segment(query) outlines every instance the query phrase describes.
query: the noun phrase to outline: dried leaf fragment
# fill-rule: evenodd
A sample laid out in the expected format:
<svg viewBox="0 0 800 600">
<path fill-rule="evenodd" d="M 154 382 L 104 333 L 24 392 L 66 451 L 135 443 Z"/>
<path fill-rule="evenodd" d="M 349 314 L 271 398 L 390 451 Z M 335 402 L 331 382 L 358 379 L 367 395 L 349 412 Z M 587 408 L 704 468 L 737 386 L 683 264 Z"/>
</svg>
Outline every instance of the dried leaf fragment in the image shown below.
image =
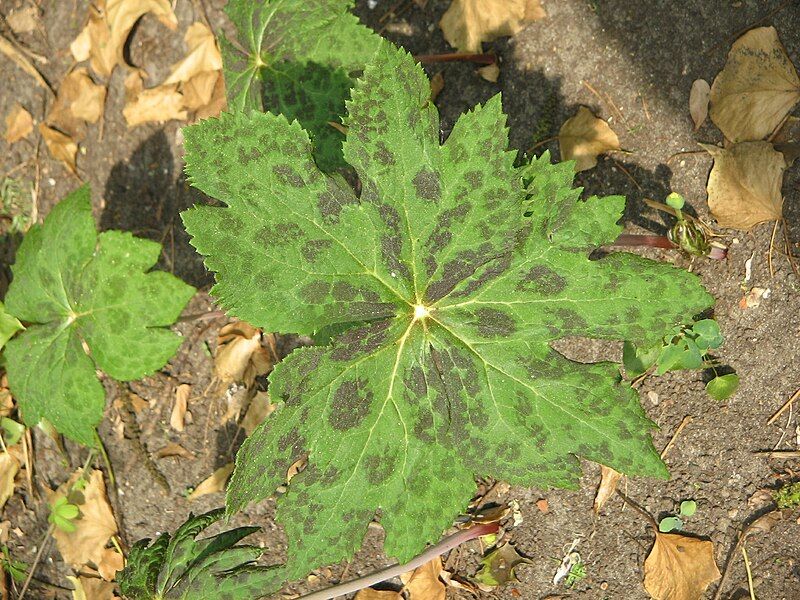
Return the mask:
<svg viewBox="0 0 800 600">
<path fill-rule="evenodd" d="M 697 131 L 707 118 L 710 92 L 710 87 L 707 81 L 702 79 L 698 79 L 693 82 L 690 92 L 689 99 L 689 109 L 691 117 L 694 123 L 694 130 Z"/>
<path fill-rule="evenodd" d="M 453 0 L 450 6 L 441 19 L 439 24 L 448 43 L 460 52 L 477 53 L 482 52 L 482 44 L 504 36 L 512 36 L 519 32 L 526 24 L 541 19 L 546 16 L 539 0 Z"/>
<path fill-rule="evenodd" d="M 267 343 L 271 342 L 269 350 L 262 345 L 262 334 L 260 330 L 243 321 L 236 321 L 222 327 L 218 335 L 218 345 L 215 356 L 215 375 L 221 383 L 226 385 L 236 382 L 244 383 L 248 387 L 252 385 L 256 377 L 270 372 L 277 359 L 272 350 L 274 346 L 274 337 L 266 336 Z"/>
<path fill-rule="evenodd" d="M 200 73 L 211 71 L 220 71 L 222 67 L 222 60 L 216 39 L 211 30 L 204 24 L 200 22 L 195 22 L 187 30 L 184 39 L 188 47 L 188 52 L 185 58 L 174 65 L 170 74 L 162 84 L 169 84 L 187 82 Z"/>
<path fill-rule="evenodd" d="M 95 578 L 67 576 L 67 578 L 73 585 L 72 596 L 73 600 L 113 600 L 118 597 L 114 593 L 114 584 L 110 582 Z"/>
<path fill-rule="evenodd" d="M 366 588 L 359 591 L 353 600 L 403 600 L 403 596 L 399 593 L 391 590 L 378 590 L 371 588 Z"/>
<path fill-rule="evenodd" d="M 20 460 L 15 448 L 12 447 L 5 451 L 0 452 L 0 510 L 5 504 L 13 494 L 15 487 L 15 479 L 20 467 Z"/>
<path fill-rule="evenodd" d="M 783 173 L 786 167 L 785 157 L 768 142 L 759 141 L 739 143 L 729 148 L 721 148 L 710 145 L 702 145 L 714 157 L 714 164 L 707 183 L 708 201 L 710 211 L 721 227 L 726 227 L 747 230 L 759 223 L 782 218 L 783 199 L 781 192 Z"/>
<path fill-rule="evenodd" d="M 141 76 L 138 71 L 134 71 L 125 79 L 126 99 L 126 104 L 122 111 L 129 128 L 140 124 L 150 122 L 161 122 L 174 119 L 183 120 L 188 118 L 183 96 L 178 90 L 178 84 L 162 85 L 144 90 Z"/>
<path fill-rule="evenodd" d="M 34 32 L 39 26 L 39 13 L 37 7 L 32 5 L 23 8 L 11 11 L 6 17 L 6 22 L 15 34 L 24 34 Z"/>
<path fill-rule="evenodd" d="M 77 151 L 77 143 L 69 136 L 41 122 L 38 127 L 40 132 L 51 155 L 56 159 L 62 161 L 65 165 L 73 174 L 77 175 L 76 161 Z"/>
<path fill-rule="evenodd" d="M 602 507 L 615 492 L 617 487 L 618 482 L 621 477 L 621 473 L 605 465 L 601 465 L 601 479 L 596 494 L 593 506 L 595 513 L 599 513 Z"/>
<path fill-rule="evenodd" d="M 55 103 L 46 119 L 47 124 L 69 135 L 74 141 L 81 141 L 85 135 L 85 123 L 96 123 L 102 115 L 106 96 L 106 87 L 93 82 L 86 68 L 77 68 L 70 72 L 64 79 L 58 89 Z"/>
<path fill-rule="evenodd" d="M 710 95 L 710 116 L 728 140 L 735 142 L 761 140 L 772 132 L 800 99 L 800 79 L 778 37 L 776 29 L 770 26 L 752 29 L 744 34 L 733 44 L 724 67 L 712 84 Z"/>
<path fill-rule="evenodd" d="M 191 501 L 201 496 L 222 491 L 224 490 L 228 479 L 233 471 L 234 463 L 229 463 L 217 469 L 207 478 L 198 485 L 193 492 L 188 495 L 187 499 Z"/>
<path fill-rule="evenodd" d="M 649 594 L 656 600 L 698 600 L 702 597 L 707 586 L 721 577 L 720 573 L 715 562 L 712 542 L 672 533 L 656 533 L 655 543 L 644 564 L 644 585 Z"/>
<path fill-rule="evenodd" d="M 193 453 L 176 443 L 170 443 L 160 448 L 156 453 L 157 458 L 176 457 L 180 457 L 188 459 L 194 459 L 195 457 Z"/>
<path fill-rule="evenodd" d="M 28 136 L 33 131 L 33 119 L 31 114 L 17 102 L 12 108 L 5 120 L 6 130 L 4 136 L 5 141 L 10 145 Z"/>
<path fill-rule="evenodd" d="M 445 600 L 446 594 L 446 585 L 439 579 L 439 575 L 443 569 L 441 557 L 437 557 L 412 571 L 402 574 L 401 579 L 404 585 L 404 590 L 409 594 L 409 600 Z"/>
<path fill-rule="evenodd" d="M 586 106 L 581 106 L 576 115 L 570 118 L 562 125 L 558 136 L 562 161 L 575 160 L 575 171 L 581 171 L 593 168 L 597 163 L 597 156 L 606 152 L 620 149 L 618 138 L 607 122 L 594 116 L 592 112 Z"/>
<path fill-rule="evenodd" d="M 191 391 L 191 386 L 187 384 L 181 384 L 176 388 L 175 397 L 170 419 L 170 426 L 177 431 L 183 431 L 185 423 L 185 419 L 188 408 L 188 401 Z"/>
<path fill-rule="evenodd" d="M 241 427 L 249 437 L 255 429 L 259 425 L 276 409 L 275 405 L 271 403 L 269 393 L 264 391 L 259 391 L 252 399 L 241 422 Z"/>
</svg>

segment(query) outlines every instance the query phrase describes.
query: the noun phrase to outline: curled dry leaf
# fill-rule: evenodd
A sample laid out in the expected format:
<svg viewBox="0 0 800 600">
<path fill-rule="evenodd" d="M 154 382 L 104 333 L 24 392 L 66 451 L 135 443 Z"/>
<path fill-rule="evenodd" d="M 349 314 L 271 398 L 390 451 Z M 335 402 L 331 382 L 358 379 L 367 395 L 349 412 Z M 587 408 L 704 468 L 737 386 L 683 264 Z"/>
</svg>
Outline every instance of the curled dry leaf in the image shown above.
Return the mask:
<svg viewBox="0 0 800 600">
<path fill-rule="evenodd" d="M 594 116 L 592 112 L 585 106 L 581 106 L 577 114 L 569 119 L 562 125 L 558 137 L 562 161 L 575 160 L 575 171 L 587 170 L 594 167 L 597 163 L 597 156 L 606 152 L 620 149 L 618 137 L 605 121 Z"/>
<path fill-rule="evenodd" d="M 800 79 L 783 46 L 774 27 L 760 27 L 748 31 L 733 44 L 724 67 L 714 80 L 710 95 L 710 117 L 727 139 L 734 142 L 761 140 L 772 132 L 800 99 Z"/>
<path fill-rule="evenodd" d="M 698 79 L 693 82 L 690 92 L 689 99 L 689 109 L 691 117 L 694 123 L 694 130 L 697 131 L 707 118 L 708 112 L 710 89 L 708 82 L 702 79 Z"/>
<path fill-rule="evenodd" d="M 55 103 L 46 118 L 47 125 L 65 133 L 76 141 L 81 141 L 85 136 L 85 126 L 87 122 L 96 123 L 102 115 L 106 96 L 106 88 L 93 82 L 86 68 L 73 69 L 64 79 L 58 89 Z"/>
<path fill-rule="evenodd" d="M 412 571 L 402 574 L 401 579 L 404 585 L 404 590 L 408 595 L 409 600 L 445 600 L 446 596 L 446 585 L 438 578 L 443 569 L 441 557 L 437 557 Z"/>
<path fill-rule="evenodd" d="M 605 465 L 601 465 L 601 477 L 594 501 L 593 507 L 595 513 L 598 513 L 607 501 L 616 491 L 618 482 L 621 477 L 621 473 Z"/>
<path fill-rule="evenodd" d="M 182 120 L 186 119 L 188 114 L 185 107 L 183 95 L 178 90 L 178 84 L 163 85 L 143 90 L 143 83 L 139 71 L 132 71 L 125 81 L 126 99 L 126 104 L 122 111 L 129 128 L 148 122 L 161 122 L 175 119 Z"/>
<path fill-rule="evenodd" d="M 28 136 L 33 131 L 33 119 L 30 113 L 17 102 L 6 117 L 5 122 L 6 128 L 4 138 L 8 144 L 12 144 Z"/>
<path fill-rule="evenodd" d="M 451 46 L 457 48 L 459 52 L 476 53 L 482 52 L 482 43 L 491 41 L 499 37 L 515 35 L 528 23 L 541 19 L 546 16 L 539 0 L 453 0 L 450 6 L 443 16 L 439 23 L 445 38 Z"/>
<path fill-rule="evenodd" d="M 255 429 L 259 425 L 275 410 L 276 406 L 271 403 L 269 393 L 264 391 L 259 391 L 252 399 L 241 422 L 241 426 L 248 438 Z"/>
<path fill-rule="evenodd" d="M 729 148 L 721 148 L 710 145 L 702 145 L 714 157 L 714 163 L 707 185 L 709 209 L 721 227 L 726 227 L 747 230 L 759 223 L 782 218 L 783 199 L 781 193 L 782 178 L 786 165 L 785 156 L 774 149 L 770 143 L 760 141 L 737 144 Z"/>
<path fill-rule="evenodd" d="M 160 448 L 156 453 L 157 458 L 176 457 L 180 457 L 188 459 L 194 459 L 195 457 L 191 452 L 180 445 L 176 443 L 170 443 Z"/>
<path fill-rule="evenodd" d="M 52 531 L 57 547 L 64 560 L 75 568 L 80 569 L 87 564 L 100 568 L 116 560 L 108 553 L 106 547 L 111 537 L 117 533 L 117 525 L 110 505 L 108 501 L 102 471 L 93 470 L 81 491 L 84 499 L 83 503 L 79 504 L 80 514 L 73 522 L 75 530 L 70 533 L 57 528 Z M 51 504 L 59 497 L 65 496 L 83 472 L 79 469 L 63 484 L 51 496 L 49 500 Z"/>
<path fill-rule="evenodd" d="M 215 375 L 222 384 L 227 385 L 238 381 L 249 387 L 253 385 L 256 377 L 270 372 L 276 361 L 274 336 L 270 334 L 263 337 L 269 348 L 262 346 L 262 334 L 260 330 L 243 321 L 236 321 L 223 326 L 218 335 L 218 344 L 215 356 Z"/>
<path fill-rule="evenodd" d="M 68 170 L 77 176 L 76 159 L 78 146 L 76 142 L 69 136 L 53 128 L 49 127 L 45 123 L 40 123 L 38 127 L 39 131 L 43 138 L 50 154 L 56 159 L 64 163 Z"/>
<path fill-rule="evenodd" d="M 170 426 L 177 431 L 183 431 L 185 423 L 186 415 L 188 408 L 188 402 L 191 391 L 191 386 L 187 384 L 181 384 L 176 388 L 175 397 L 170 419 Z"/>
<path fill-rule="evenodd" d="M 721 576 L 714 559 L 713 543 L 677 534 L 656 532 L 656 537 L 654 545 L 644 564 L 644 586 L 654 600 L 700 600 L 706 588 Z"/>
<path fill-rule="evenodd" d="M 219 492 L 224 490 L 227 482 L 234 468 L 234 463 L 231 462 L 217 469 L 207 478 L 200 483 L 186 498 L 191 501 L 208 494 Z"/>
<path fill-rule="evenodd" d="M 200 22 L 196 22 L 189 27 L 184 38 L 188 48 L 188 53 L 184 58 L 173 66 L 170 74 L 163 83 L 168 84 L 187 82 L 203 72 L 219 72 L 222 68 L 222 60 L 215 36 L 207 26 Z"/>
<path fill-rule="evenodd" d="M 18 448 L 15 446 L 4 451 L 0 451 L 0 510 L 14 493 L 16 476 L 19 471 L 22 457 Z"/>
<path fill-rule="evenodd" d="M 376 590 L 372 588 L 366 588 L 359 591 L 354 598 L 354 600 L 403 600 L 403 596 L 399 593 L 391 590 Z"/>
<path fill-rule="evenodd" d="M 89 22 L 69 47 L 76 61 L 80 62 L 89 59 L 92 70 L 103 78 L 108 78 L 117 64 L 126 64 L 123 55 L 123 48 L 131 30 L 140 17 L 147 13 L 153 13 L 168 29 L 175 30 L 177 26 L 177 19 L 172 10 L 170 0 L 98 0 L 90 4 Z"/>
<path fill-rule="evenodd" d="M 114 593 L 114 584 L 104 580 L 95 578 L 67 576 L 67 578 L 74 586 L 72 593 L 73 600 L 112 600 L 118 597 Z"/>
<path fill-rule="evenodd" d="M 499 63 L 495 62 L 491 64 L 480 68 L 476 70 L 482 78 L 487 81 L 494 83 L 498 81 L 500 73 Z"/>
</svg>

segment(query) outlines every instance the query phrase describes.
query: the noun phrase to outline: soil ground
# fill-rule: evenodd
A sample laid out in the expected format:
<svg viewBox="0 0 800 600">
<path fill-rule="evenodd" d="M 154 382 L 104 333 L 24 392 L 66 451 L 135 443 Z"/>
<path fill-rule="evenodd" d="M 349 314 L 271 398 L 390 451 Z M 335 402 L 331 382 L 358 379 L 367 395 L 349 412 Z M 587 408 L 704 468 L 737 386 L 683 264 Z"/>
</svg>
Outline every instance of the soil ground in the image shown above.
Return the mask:
<svg viewBox="0 0 800 600">
<path fill-rule="evenodd" d="M 427 71 L 444 73 L 445 87 L 437 100 L 445 136 L 460 113 L 502 91 L 513 147 L 522 150 L 555 136 L 561 123 L 583 103 L 610 121 L 627 153 L 601 159 L 598 167 L 577 177 L 586 194 L 624 194 L 629 199 L 625 222 L 630 232 L 665 232 L 665 220 L 642 203 L 643 198 L 662 200 L 671 189 L 683 194 L 700 217 L 706 217 L 705 184 L 712 160 L 698 149 L 696 141 L 721 142 L 721 135 L 709 122 L 694 134 L 687 107 L 690 84 L 697 78 L 713 81 L 733 40 L 748 26 L 774 24 L 794 64 L 800 66 L 800 9 L 796 2 L 705 0 L 634 2 L 623 0 L 545 0 L 548 16 L 516 36 L 490 45 L 503 62 L 498 84 L 483 81 L 469 64 L 434 65 Z M 691 417 L 665 458 L 673 476 L 668 482 L 632 478 L 624 483 L 625 492 L 658 518 L 674 511 L 681 499 L 696 499 L 699 508 L 685 530 L 714 540 L 718 565 L 726 562 L 742 523 L 753 516 L 747 500 L 757 491 L 793 475 L 798 459 L 774 460 L 756 452 L 774 449 L 799 450 L 797 409 L 770 426 L 765 422 L 800 385 L 800 284 L 779 249 L 774 254 L 774 276 L 766 262 L 772 227 L 765 223 L 749 233 L 723 231 L 730 250 L 727 261 L 693 261 L 666 250 L 646 254 L 696 271 L 717 301 L 714 313 L 727 339 L 720 355 L 742 378 L 739 392 L 722 404 L 708 398 L 700 372 L 678 372 L 646 380 L 640 389 L 644 408 L 660 429 L 653 434 L 656 448 L 664 448 L 684 418 Z M 175 386 L 187 382 L 198 396 L 212 380 L 212 352 L 222 320 L 180 323 L 176 328 L 187 340 L 176 357 L 159 374 L 125 386 L 107 383 L 109 410 L 100 430 L 118 481 L 110 495 L 125 544 L 175 528 L 193 511 L 198 513 L 223 504 L 222 493 L 189 502 L 184 493 L 232 457 L 241 438 L 234 425 L 219 426 L 224 401 L 220 392 L 190 402 L 194 422 L 180 435 L 168 426 Z M 536 599 L 545 597 L 643 599 L 643 563 L 653 539 L 643 519 L 615 498 L 595 517 L 591 507 L 600 467 L 586 462 L 580 491 L 503 488 L 495 501 L 518 501 L 524 522 L 510 530 L 514 545 L 532 561 L 517 568 L 519 582 L 478 597 Z M 177 214 L 184 208 L 207 199 L 188 187 L 182 174 L 179 122 L 127 128 L 121 113 L 124 100 L 122 68 L 112 76 L 104 122 L 90 128 L 78 160 L 80 180 L 90 183 L 99 226 L 124 229 L 165 243 L 161 266 L 202 289 L 186 310 L 187 314 L 208 310 L 211 278 L 188 243 Z M 800 526 L 796 514 L 748 543 L 756 596 L 763 600 L 800 599 Z M 127 46 L 130 63 L 144 67 L 155 82 L 183 55 L 182 36 L 202 3 L 216 32 L 226 27 L 221 0 L 175 1 L 180 30 L 172 35 L 148 15 L 137 25 Z M 374 9 L 359 0 L 356 9 L 364 22 L 417 55 L 451 51 L 436 25 L 449 2 L 430 0 L 424 10 L 410 4 L 398 18 L 379 20 L 394 2 L 380 0 Z M 40 69 L 56 85 L 71 66 L 68 45 L 82 27 L 88 0 L 41 0 L 43 31 L 23 36 L 21 43 L 49 59 Z M 0 140 L 0 170 L 38 186 L 38 219 L 81 182 L 48 156 L 45 146 L 26 141 L 10 147 Z M 47 505 L 22 491 L 10 499 L 3 516 L 24 533 L 8 541 L 13 557 L 31 563 L 47 527 Z M 364 545 L 352 562 L 318 572 L 318 580 L 289 584 L 287 591 L 300 592 L 325 586 L 342 575 L 355 576 L 385 565 L 379 528 L 370 528 Z M 46 95 L 1 55 L 0 115 L 4 115 L 19 101 L 40 121 L 44 115 Z M 55 487 L 83 462 L 85 452 L 67 443 L 69 467 L 48 437 L 36 432 L 36 485 Z M 159 486 L 134 440 L 114 433 L 121 412 L 116 400 L 129 388 L 151 404 L 138 415 L 142 448 L 169 482 L 170 492 Z M 273 503 L 270 499 L 234 517 L 233 524 L 259 524 L 265 529 L 253 539 L 264 546 L 266 562 L 280 562 L 286 540 L 273 520 Z M 46 550 L 29 598 L 71 597 L 64 587 L 69 570 L 51 544 Z M 576 537 L 588 576 L 570 589 L 550 584 L 561 556 Z M 789 169 L 783 190 L 790 239 L 800 241 L 800 168 Z M 447 563 L 463 577 L 474 575 L 480 550 L 476 541 L 465 546 Z M 581 360 L 620 356 L 620 349 L 575 341 L 564 351 Z M 741 556 L 737 556 L 722 598 L 749 598 Z M 154 452 L 169 442 L 178 442 L 196 455 L 196 459 L 155 459 Z M 740 308 L 740 298 L 753 285 L 771 290 L 758 308 Z M 12 261 L 15 237 L 3 239 L 4 267 Z M 26 0 L 0 0 L 0 13 L 7 14 Z M 745 283 L 745 261 L 752 257 L 752 278 Z M 538 145 L 536 153 L 548 148 L 558 157 L 557 143 Z M 535 503 L 546 498 L 550 511 L 542 514 Z"/>
</svg>

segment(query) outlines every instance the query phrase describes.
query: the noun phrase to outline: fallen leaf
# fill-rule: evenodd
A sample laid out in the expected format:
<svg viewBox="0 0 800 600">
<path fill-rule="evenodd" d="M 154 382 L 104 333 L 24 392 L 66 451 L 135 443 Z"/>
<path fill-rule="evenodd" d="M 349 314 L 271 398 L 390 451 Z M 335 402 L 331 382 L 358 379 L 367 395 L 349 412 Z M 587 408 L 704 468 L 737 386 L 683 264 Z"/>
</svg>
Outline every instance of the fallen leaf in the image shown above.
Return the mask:
<svg viewBox="0 0 800 600">
<path fill-rule="evenodd" d="M 739 305 L 741 309 L 756 308 L 760 305 L 762 298 L 767 298 L 769 295 L 769 288 L 753 287 L 740 301 Z"/>
<path fill-rule="evenodd" d="M 106 553 L 106 545 L 112 536 L 118 533 L 117 525 L 110 505 L 108 501 L 102 471 L 92 470 L 82 490 L 83 502 L 78 505 L 81 514 L 73 522 L 75 530 L 71 532 L 66 532 L 58 528 L 54 528 L 53 535 L 58 549 L 65 562 L 78 569 L 88 564 L 99 566 L 109 559 Z M 65 484 L 62 484 L 49 500 L 51 504 L 59 497 L 65 497 L 82 473 L 82 469 L 78 469 Z"/>
<path fill-rule="evenodd" d="M 602 507 L 615 492 L 617 487 L 618 482 L 621 477 L 621 473 L 605 465 L 601 465 L 601 477 L 595 498 L 593 507 L 595 513 L 599 513 Z"/>
<path fill-rule="evenodd" d="M 500 73 L 499 63 L 495 62 L 484 67 L 477 69 L 477 71 L 482 78 L 487 81 L 494 83 L 498 81 Z"/>
<path fill-rule="evenodd" d="M 727 139 L 733 142 L 761 140 L 772 132 L 800 99 L 800 79 L 778 37 L 776 29 L 770 26 L 752 29 L 743 35 L 733 44 L 724 67 L 712 84 L 710 96 L 710 117 Z"/>
<path fill-rule="evenodd" d="M 104 78 L 108 78 L 117 64 L 126 64 L 122 53 L 130 31 L 142 15 L 152 12 L 165 26 L 174 31 L 177 27 L 177 19 L 172 10 L 169 0 L 99 0 L 90 4 L 89 21 L 86 26 L 72 43 L 70 49 L 76 61 L 80 62 L 89 59 L 93 71 Z"/>
<path fill-rule="evenodd" d="M 199 120 L 211 117 L 219 116 L 220 113 L 227 108 L 227 98 L 224 77 L 218 76 L 215 83 L 211 98 L 207 104 L 196 109 L 195 116 L 195 120 Z"/>
<path fill-rule="evenodd" d="M 114 584 L 101 579 L 84 577 L 67 576 L 67 578 L 73 585 L 75 589 L 71 592 L 73 600 L 112 600 L 116 597 L 114 593 Z"/>
<path fill-rule="evenodd" d="M 103 552 L 103 557 L 100 563 L 97 564 L 97 570 L 101 577 L 107 581 L 113 581 L 116 577 L 116 573 L 124 568 L 124 557 L 115 548 L 105 548 Z"/>
<path fill-rule="evenodd" d="M 37 6 L 27 6 L 27 7 L 11 11 L 5 18 L 9 26 L 15 34 L 24 34 L 34 32 L 39 26 L 39 14 Z"/>
<path fill-rule="evenodd" d="M 594 116 L 592 112 L 585 106 L 581 106 L 577 114 L 566 121 L 560 129 L 558 136 L 562 161 L 575 160 L 575 171 L 581 171 L 593 168 L 597 163 L 597 156 L 606 152 L 620 149 L 618 137 L 605 121 Z"/>
<path fill-rule="evenodd" d="M 486 586 L 494 587 L 502 585 L 510 581 L 516 580 L 516 576 L 513 569 L 520 564 L 532 562 L 530 560 L 520 555 L 511 544 L 505 543 L 504 545 L 496 549 L 490 553 L 481 560 L 481 567 L 475 577 L 476 581 Z"/>
<path fill-rule="evenodd" d="M 699 600 L 710 583 L 719 579 L 721 575 L 715 562 L 712 542 L 672 533 L 656 533 L 655 543 L 644 564 L 644 585 L 649 594 L 656 600 Z"/>
<path fill-rule="evenodd" d="M 62 161 L 69 171 L 77 176 L 76 160 L 77 152 L 77 144 L 72 138 L 65 134 L 40 122 L 38 128 L 51 155 L 56 159 Z"/>
<path fill-rule="evenodd" d="M 194 500 L 202 496 L 213 493 L 219 492 L 224 490 L 228 479 L 233 471 L 234 463 L 231 462 L 216 470 L 196 487 L 194 491 L 187 496 L 187 500 Z"/>
<path fill-rule="evenodd" d="M 490 42 L 499 37 L 515 35 L 528 23 L 541 19 L 546 16 L 539 0 L 453 0 L 450 6 L 441 19 L 439 24 L 448 43 L 460 52 L 482 53 L 482 42 Z"/>
<path fill-rule="evenodd" d="M 271 403 L 269 393 L 264 391 L 258 391 L 251 401 L 249 406 L 241 422 L 241 426 L 248 438 L 255 429 L 259 425 L 275 410 L 276 406 Z"/>
<path fill-rule="evenodd" d="M 45 120 L 47 125 L 65 133 L 75 141 L 81 141 L 85 136 L 85 126 L 87 122 L 94 123 L 102 116 L 106 95 L 106 88 L 93 82 L 86 68 L 77 68 L 70 72 L 63 80 L 57 91 L 56 100 Z"/>
<path fill-rule="evenodd" d="M 708 82 L 702 79 L 698 79 L 693 82 L 690 92 L 689 99 L 689 109 L 691 117 L 694 123 L 694 130 L 697 131 L 707 118 L 708 112 L 710 89 Z"/>
<path fill-rule="evenodd" d="M 195 457 L 192 453 L 177 443 L 170 443 L 160 448 L 156 453 L 157 458 L 176 457 L 180 457 L 188 459 L 194 459 Z"/>
<path fill-rule="evenodd" d="M 446 585 L 438 578 L 443 569 L 441 557 L 437 557 L 412 571 L 402 574 L 400 577 L 404 585 L 404 589 L 408 594 L 410 600 L 445 600 L 446 596 Z"/>
<path fill-rule="evenodd" d="M 256 376 L 264 375 L 271 371 L 277 359 L 274 349 L 274 336 L 270 335 L 264 336 L 264 340 L 271 348 L 262 347 L 262 334 L 260 330 L 243 321 L 236 321 L 223 326 L 218 335 L 218 344 L 215 355 L 215 375 L 222 384 L 228 385 L 235 382 L 242 382 L 249 388 L 254 383 Z"/>
<path fill-rule="evenodd" d="M 205 72 L 199 73 L 183 84 L 182 91 L 185 107 L 190 110 L 195 111 L 204 108 L 212 102 L 217 83 L 222 76 L 221 71 L 203 71 Z"/>
<path fill-rule="evenodd" d="M 188 401 L 191 391 L 191 386 L 187 384 L 181 384 L 176 389 L 173 407 L 170 418 L 170 426 L 177 431 L 184 431 L 185 419 L 188 408 Z"/>
<path fill-rule="evenodd" d="M 403 596 L 399 593 L 394 591 L 378 590 L 371 588 L 364 588 L 359 591 L 354 598 L 354 600 L 403 600 Z"/>
<path fill-rule="evenodd" d="M 172 71 L 162 84 L 169 84 L 187 82 L 203 72 L 219 72 L 222 68 L 222 60 L 215 36 L 207 26 L 200 22 L 196 22 L 189 27 L 184 38 L 188 48 L 187 55 L 172 67 Z"/>
<path fill-rule="evenodd" d="M 142 78 L 138 71 L 134 71 L 125 79 L 126 101 L 123 113 L 129 128 L 141 124 L 149 122 L 161 122 L 175 119 L 182 120 L 186 119 L 188 114 L 185 107 L 183 95 L 177 91 L 178 84 L 163 85 L 143 90 Z"/>
<path fill-rule="evenodd" d="M 33 119 L 30 113 L 23 107 L 17 103 L 12 108 L 5 120 L 6 130 L 4 136 L 5 140 L 8 144 L 12 144 L 28 136 L 33 131 Z"/>
<path fill-rule="evenodd" d="M 538 500 L 537 499 L 536 503 L 537 509 L 543 514 L 545 514 L 549 513 L 549 503 L 546 499 L 542 498 Z"/>
<path fill-rule="evenodd" d="M 431 78 L 430 83 L 431 92 L 430 101 L 434 102 L 443 89 L 445 84 L 444 77 L 442 72 L 438 72 Z"/>
<path fill-rule="evenodd" d="M 5 451 L 0 451 L 0 510 L 5 504 L 13 494 L 15 487 L 15 479 L 20 467 L 20 457 L 15 450 L 13 446 Z"/>
<path fill-rule="evenodd" d="M 782 218 L 783 198 L 781 194 L 782 179 L 786 164 L 783 154 L 775 150 L 769 142 L 744 142 L 728 148 L 721 148 L 711 145 L 701 145 L 714 157 L 714 163 L 707 185 L 709 209 L 720 226 L 747 230 L 759 223 Z"/>
</svg>

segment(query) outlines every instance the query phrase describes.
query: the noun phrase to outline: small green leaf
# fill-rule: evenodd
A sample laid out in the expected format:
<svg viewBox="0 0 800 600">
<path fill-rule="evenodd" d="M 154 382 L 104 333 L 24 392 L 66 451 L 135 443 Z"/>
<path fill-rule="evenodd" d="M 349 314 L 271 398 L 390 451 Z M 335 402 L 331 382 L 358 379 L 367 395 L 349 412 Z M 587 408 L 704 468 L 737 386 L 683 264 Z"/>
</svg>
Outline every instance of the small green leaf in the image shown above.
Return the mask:
<svg viewBox="0 0 800 600">
<path fill-rule="evenodd" d="M 183 339 L 168 330 L 194 292 L 193 288 L 166 272 L 148 272 L 160 255 L 160 244 L 117 231 L 97 233 L 91 211 L 89 188 L 84 186 L 72 193 L 53 208 L 42 226 L 33 226 L 25 236 L 16 256 L 12 280 L 6 299 L 6 309 L 30 326 L 8 342 L 5 352 L 9 385 L 19 405 L 23 421 L 31 427 L 46 418 L 63 434 L 85 445 L 95 445 L 95 428 L 102 418 L 105 402 L 105 392 L 96 375 L 97 368 L 118 380 L 136 379 L 160 369 L 174 354 Z"/>
<path fill-rule="evenodd" d="M 695 500 L 686 500 L 681 502 L 680 509 L 680 515 L 683 517 L 690 517 L 694 515 L 696 511 L 697 507 Z"/>
<path fill-rule="evenodd" d="M 668 533 L 677 530 L 681 530 L 683 526 L 683 521 L 679 517 L 671 516 L 662 519 L 659 523 L 659 531 L 662 533 Z"/>
<path fill-rule="evenodd" d="M 48 517 L 48 521 L 61 530 L 67 533 L 75 532 L 76 527 L 72 520 L 77 518 L 80 513 L 79 507 L 70 503 L 65 496 L 59 496 L 51 506 L 51 511 Z"/>
<path fill-rule="evenodd" d="M 25 426 L 7 417 L 2 417 L 0 420 L 0 427 L 3 431 L 3 440 L 6 446 L 12 446 L 18 442 L 25 430 Z"/>
<path fill-rule="evenodd" d="M 657 361 L 658 365 L 656 373 L 660 376 L 670 370 L 693 369 L 699 368 L 702 364 L 702 354 L 696 343 L 691 339 L 680 335 L 674 342 L 667 345 L 662 348 Z"/>
<path fill-rule="evenodd" d="M 503 585 L 508 582 L 516 580 L 514 569 L 520 564 L 532 562 L 530 560 L 520 555 L 514 546 L 508 543 L 504 543 L 503 545 L 487 554 L 480 562 L 480 568 L 475 576 L 475 580 L 484 585 L 493 587 Z"/>
<path fill-rule="evenodd" d="M 24 329 L 19 320 L 5 310 L 4 304 L 0 301 L 0 349 L 2 349 L 6 342 L 18 332 Z"/>
<path fill-rule="evenodd" d="M 704 350 L 717 348 L 722 345 L 724 339 L 720 331 L 718 323 L 712 319 L 706 319 L 695 322 L 691 328 L 692 333 L 696 336 L 695 340 L 699 346 Z"/>
<path fill-rule="evenodd" d="M 20 583 L 24 582 L 27 577 L 28 564 L 24 562 L 13 559 L 10 554 L 8 547 L 3 545 L 1 549 L 2 553 L 2 557 L 0 557 L 0 561 L 2 561 L 2 568 L 12 577 L 15 582 Z"/>
<path fill-rule="evenodd" d="M 684 209 L 685 202 L 684 198 L 680 194 L 673 192 L 667 196 L 666 200 L 666 204 L 672 208 L 678 210 Z"/>
<path fill-rule="evenodd" d="M 647 372 L 656 361 L 661 351 L 661 346 L 649 348 L 639 348 L 629 341 L 625 341 L 623 345 L 623 364 L 627 375 L 630 379 L 634 379 Z"/>
<path fill-rule="evenodd" d="M 738 374 L 732 373 L 715 377 L 707 383 L 706 388 L 707 393 L 714 399 L 719 401 L 727 399 L 735 393 L 739 386 L 740 381 Z"/>
</svg>

